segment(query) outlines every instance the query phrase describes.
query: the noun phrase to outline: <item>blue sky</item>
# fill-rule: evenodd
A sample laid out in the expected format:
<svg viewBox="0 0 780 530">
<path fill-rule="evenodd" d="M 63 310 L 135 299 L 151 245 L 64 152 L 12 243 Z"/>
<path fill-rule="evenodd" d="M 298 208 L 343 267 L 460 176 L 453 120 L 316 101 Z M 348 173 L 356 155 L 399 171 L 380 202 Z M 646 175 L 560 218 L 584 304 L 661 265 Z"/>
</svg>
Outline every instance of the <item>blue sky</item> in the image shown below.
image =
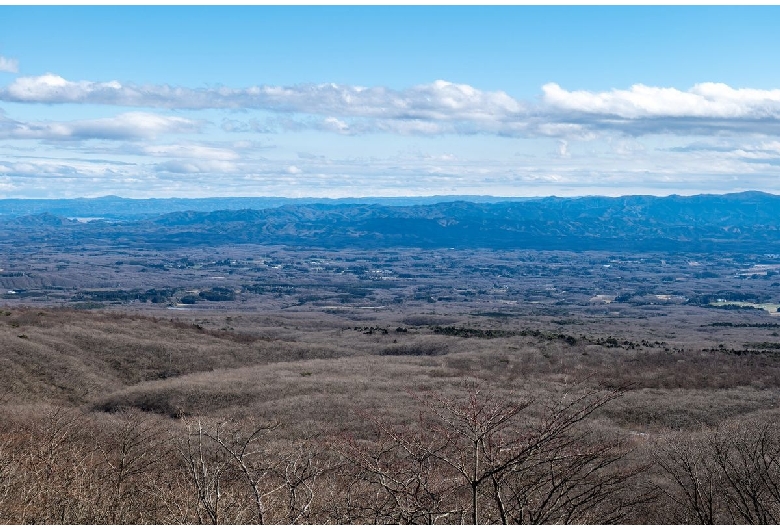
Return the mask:
<svg viewBox="0 0 780 530">
<path fill-rule="evenodd" d="M 589 7 L 585 6 L 423 7 L 268 7 L 20 7 L 0 6 L 0 197 L 71 197 L 115 194 L 129 197 L 276 196 L 375 196 L 485 194 L 507 196 L 719 193 L 752 189 L 780 193 L 780 74 L 778 63 L 780 9 L 775 7 Z"/>
</svg>

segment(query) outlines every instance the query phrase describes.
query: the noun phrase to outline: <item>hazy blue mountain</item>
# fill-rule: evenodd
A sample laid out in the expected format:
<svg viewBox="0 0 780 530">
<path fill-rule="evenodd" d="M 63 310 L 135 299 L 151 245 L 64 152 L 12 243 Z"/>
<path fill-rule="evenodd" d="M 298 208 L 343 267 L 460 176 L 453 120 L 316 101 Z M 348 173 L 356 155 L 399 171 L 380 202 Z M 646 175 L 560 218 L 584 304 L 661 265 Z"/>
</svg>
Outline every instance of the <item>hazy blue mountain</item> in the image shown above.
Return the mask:
<svg viewBox="0 0 780 530">
<path fill-rule="evenodd" d="M 205 198 L 194 199 L 176 198 L 154 199 L 130 199 L 114 196 L 107 196 L 98 198 L 56 199 L 0 199 L 0 215 L 17 216 L 47 213 L 64 217 L 93 218 L 102 218 L 116 220 L 138 220 L 176 211 L 188 211 L 209 212 L 218 210 L 265 209 L 288 205 L 315 204 L 364 204 L 403 205 L 430 204 L 458 200 L 465 200 L 471 202 L 494 202 L 526 200 L 522 198 L 502 198 L 486 196 L 440 196 L 420 197 L 323 199 L 319 198 L 249 197 Z"/>
<path fill-rule="evenodd" d="M 527 199 L 522 201 L 489 202 L 457 201 L 410 205 L 362 204 L 334 202 L 305 204 L 297 203 L 262 209 L 226 209 L 211 211 L 178 211 L 140 220 L 121 222 L 96 221 L 87 223 L 65 222 L 50 214 L 0 219 L 0 228 L 8 237 L 67 236 L 68 240 L 134 243 L 166 247 L 183 245 L 243 243 L 278 244 L 336 248 L 341 247 L 373 248 L 399 246 L 422 247 L 483 247 L 492 248 L 714 251 L 720 249 L 780 253 L 780 197 L 755 191 L 736 194 L 662 197 L 644 196 Z"/>
</svg>

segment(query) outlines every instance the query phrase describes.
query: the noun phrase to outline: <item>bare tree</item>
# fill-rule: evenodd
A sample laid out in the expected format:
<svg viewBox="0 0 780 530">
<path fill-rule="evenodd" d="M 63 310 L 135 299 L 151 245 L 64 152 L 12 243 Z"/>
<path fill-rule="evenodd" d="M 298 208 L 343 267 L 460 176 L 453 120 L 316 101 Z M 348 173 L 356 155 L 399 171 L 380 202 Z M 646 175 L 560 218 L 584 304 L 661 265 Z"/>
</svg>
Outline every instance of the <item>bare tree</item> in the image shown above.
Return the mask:
<svg viewBox="0 0 780 530">
<path fill-rule="evenodd" d="M 99 445 L 105 469 L 103 482 L 110 498 L 110 506 L 107 518 L 110 524 L 159 522 L 157 511 L 162 491 L 159 487 L 160 477 L 170 459 L 169 433 L 156 421 L 145 415 L 135 412 L 124 412 L 117 415 L 118 425 L 106 435 Z"/>
<path fill-rule="evenodd" d="M 778 524 L 780 518 L 780 434 L 774 424 L 750 422 L 724 426 L 713 434 L 711 446 L 715 462 L 723 479 L 723 494 L 732 519 L 751 524 Z"/>
<path fill-rule="evenodd" d="M 278 485 L 276 489 L 280 493 L 273 504 L 279 507 L 274 510 L 278 515 L 274 523 L 294 524 L 308 520 L 312 515 L 314 503 L 319 491 L 318 481 L 328 470 L 328 466 L 311 446 L 310 440 L 301 440 L 277 449 L 278 458 L 272 472 Z"/>
<path fill-rule="evenodd" d="M 408 428 L 393 426 L 374 417 L 373 423 L 379 438 L 373 442 L 358 441 L 352 436 L 345 436 L 335 448 L 347 459 L 340 471 L 343 478 L 341 522 L 366 522 L 374 524 L 390 523 L 413 524 L 430 524 L 441 522 L 456 522 L 460 520 L 462 510 L 454 503 L 456 483 L 442 473 L 442 462 L 436 457 L 451 441 L 445 438 L 421 437 L 418 431 Z"/>
<path fill-rule="evenodd" d="M 180 452 L 184 459 L 196 499 L 197 521 L 218 524 L 233 522 L 260 524 L 296 523 L 309 516 L 316 491 L 315 483 L 325 470 L 314 453 L 303 442 L 276 448 L 268 436 L 280 426 L 276 421 L 248 429 L 242 428 L 242 422 L 224 420 L 205 425 L 202 420 L 186 421 L 187 435 Z"/>
<path fill-rule="evenodd" d="M 671 522 L 707 524 L 777 524 L 780 519 L 780 433 L 775 425 L 769 422 L 733 422 L 694 435 L 680 434 L 667 438 L 656 450 L 657 462 L 667 479 L 659 485 L 664 494 L 677 507 Z"/>
<path fill-rule="evenodd" d="M 375 515 L 379 520 L 415 522 L 518 523 L 614 522 L 621 520 L 638 497 L 625 494 L 626 486 L 641 470 L 634 467 L 620 468 L 628 451 L 615 443 L 595 442 L 580 426 L 591 414 L 621 395 L 623 391 L 583 391 L 568 395 L 553 405 L 541 407 L 529 399 L 516 399 L 512 396 L 500 397 L 479 386 L 470 386 L 464 399 L 456 400 L 437 393 L 413 394 L 424 409 L 416 428 L 395 429 L 376 420 L 378 442 L 350 442 L 345 452 L 353 465 L 359 467 L 363 481 L 373 486 Z"/>
<path fill-rule="evenodd" d="M 179 447 L 179 452 L 186 466 L 191 488 L 194 494 L 194 509 L 198 524 L 227 524 L 235 520 L 234 508 L 241 503 L 235 497 L 234 493 L 229 487 L 231 481 L 232 463 L 229 455 L 225 454 L 221 447 L 213 443 L 213 436 L 200 420 L 190 421 L 185 419 L 186 435 Z"/>
</svg>

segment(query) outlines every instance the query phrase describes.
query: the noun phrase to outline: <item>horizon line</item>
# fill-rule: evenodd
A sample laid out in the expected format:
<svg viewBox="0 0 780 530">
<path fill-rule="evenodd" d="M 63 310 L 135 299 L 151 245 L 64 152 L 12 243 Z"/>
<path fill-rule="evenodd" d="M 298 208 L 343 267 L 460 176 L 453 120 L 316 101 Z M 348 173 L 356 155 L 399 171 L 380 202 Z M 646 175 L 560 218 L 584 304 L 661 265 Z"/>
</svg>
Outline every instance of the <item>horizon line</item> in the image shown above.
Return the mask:
<svg viewBox="0 0 780 530">
<path fill-rule="evenodd" d="M 64 201 L 114 199 L 137 201 L 164 200 L 183 200 L 188 201 L 209 200 L 246 199 L 268 199 L 298 201 L 306 201 L 311 200 L 318 201 L 373 200 L 399 200 L 465 198 L 496 199 L 503 200 L 529 200 L 550 198 L 573 199 L 594 197 L 605 198 L 640 197 L 654 197 L 659 198 L 678 197 L 721 196 L 747 194 L 759 194 L 775 196 L 780 196 L 779 194 L 753 189 L 738 191 L 717 193 L 713 192 L 656 194 L 648 193 L 632 193 L 617 195 L 589 194 L 577 195 L 493 195 L 471 194 L 445 194 L 390 196 L 376 195 L 333 197 L 319 197 L 315 196 L 295 197 L 276 195 L 267 195 L 245 196 L 239 195 L 221 196 L 185 197 L 172 196 L 160 197 L 126 197 L 112 194 L 89 197 L 45 197 L 41 198 L 25 197 L 1 197 L 0 201 Z"/>
</svg>

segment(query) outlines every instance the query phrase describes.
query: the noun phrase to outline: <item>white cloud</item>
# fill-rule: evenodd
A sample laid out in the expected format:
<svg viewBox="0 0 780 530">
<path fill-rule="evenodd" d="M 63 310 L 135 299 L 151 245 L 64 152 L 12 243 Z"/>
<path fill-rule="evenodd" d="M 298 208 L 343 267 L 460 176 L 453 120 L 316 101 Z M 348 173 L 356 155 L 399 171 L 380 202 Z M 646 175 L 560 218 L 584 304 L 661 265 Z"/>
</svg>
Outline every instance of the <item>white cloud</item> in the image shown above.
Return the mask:
<svg viewBox="0 0 780 530">
<path fill-rule="evenodd" d="M 16 182 L 20 180 L 39 179 L 43 182 L 42 187 L 51 187 L 51 191 L 57 191 L 57 183 L 64 179 L 71 180 L 88 180 L 118 175 L 128 170 L 128 168 L 119 167 L 107 162 L 99 162 L 64 160 L 52 160 L 39 159 L 30 161 L 7 161 L 0 164 L 0 175 L 8 177 L 14 177 Z"/>
<path fill-rule="evenodd" d="M 606 92 L 568 91 L 553 82 L 543 86 L 542 109 L 546 119 L 552 122 L 575 124 L 587 131 L 616 131 L 635 136 L 651 134 L 702 135 L 742 134 L 780 134 L 780 89 L 766 90 L 741 88 L 737 89 L 721 83 L 700 83 L 685 91 L 674 88 L 651 87 L 639 84 L 627 90 L 613 90 Z"/>
<path fill-rule="evenodd" d="M 237 160 L 239 156 L 236 152 L 230 149 L 192 144 L 184 145 L 153 145 L 143 146 L 140 151 L 144 154 L 155 157 L 164 157 L 229 161 Z"/>
<path fill-rule="evenodd" d="M 234 173 L 237 168 L 235 164 L 227 161 L 219 160 L 172 160 L 157 164 L 153 167 L 157 171 L 179 174 L 209 174 L 214 175 Z"/>
<path fill-rule="evenodd" d="M 580 112 L 586 114 L 611 116 L 629 119 L 648 118 L 666 118 L 755 119 L 780 119 L 780 90 L 735 89 L 721 83 L 700 83 L 686 91 L 670 88 L 649 87 L 641 84 L 634 85 L 628 90 L 613 90 L 608 92 L 566 91 L 553 82 L 542 86 L 544 102 L 554 109 Z"/>
<path fill-rule="evenodd" d="M 86 81 L 72 82 L 53 74 L 46 74 L 41 76 L 31 77 L 20 77 L 16 79 L 2 92 L 4 100 L 17 102 L 38 103 L 101 103 L 100 99 L 107 96 L 116 98 L 119 92 L 123 90 L 125 99 L 129 97 L 128 91 L 124 91 L 121 84 L 115 81 L 104 83 L 99 83 Z"/>
<path fill-rule="evenodd" d="M 73 122 L 73 134 L 78 137 L 115 139 L 134 138 L 154 138 L 163 134 L 183 134 L 200 132 L 202 124 L 198 121 L 176 116 L 164 116 L 155 114 L 139 112 L 122 113 L 116 117 Z"/>
<path fill-rule="evenodd" d="M 349 125 L 345 122 L 337 118 L 333 117 L 327 117 L 322 122 L 323 128 L 334 132 L 345 133 L 349 131 Z"/>
<path fill-rule="evenodd" d="M 141 112 L 128 112 L 113 117 L 65 122 L 48 121 L 44 122 L 21 122 L 0 117 L 0 138 L 12 139 L 71 140 L 99 139 L 118 140 L 153 138 L 165 134 L 199 133 L 203 125 L 200 121 L 174 116 L 165 116 Z"/>
<path fill-rule="evenodd" d="M 18 71 L 18 61 L 15 59 L 11 59 L 1 56 L 0 57 L 0 72 L 17 73 Z"/>
<path fill-rule="evenodd" d="M 8 86 L 0 90 L 0 100 L 24 103 L 84 103 L 157 108 L 200 109 L 263 109 L 281 112 L 298 112 L 323 115 L 410 119 L 491 119 L 497 115 L 515 114 L 522 111 L 522 105 L 502 91 L 485 92 L 466 85 L 440 81 L 399 91 L 381 87 L 366 87 L 332 84 L 308 84 L 285 87 L 263 85 L 240 89 L 226 88 L 192 89 L 162 85 L 145 85 L 123 84 L 119 82 L 70 81 L 54 74 L 46 74 L 41 76 L 17 78 Z"/>
<path fill-rule="evenodd" d="M 562 158 L 570 158 L 570 154 L 568 150 L 568 142 L 565 140 L 559 140 L 558 145 L 558 155 Z"/>
</svg>

